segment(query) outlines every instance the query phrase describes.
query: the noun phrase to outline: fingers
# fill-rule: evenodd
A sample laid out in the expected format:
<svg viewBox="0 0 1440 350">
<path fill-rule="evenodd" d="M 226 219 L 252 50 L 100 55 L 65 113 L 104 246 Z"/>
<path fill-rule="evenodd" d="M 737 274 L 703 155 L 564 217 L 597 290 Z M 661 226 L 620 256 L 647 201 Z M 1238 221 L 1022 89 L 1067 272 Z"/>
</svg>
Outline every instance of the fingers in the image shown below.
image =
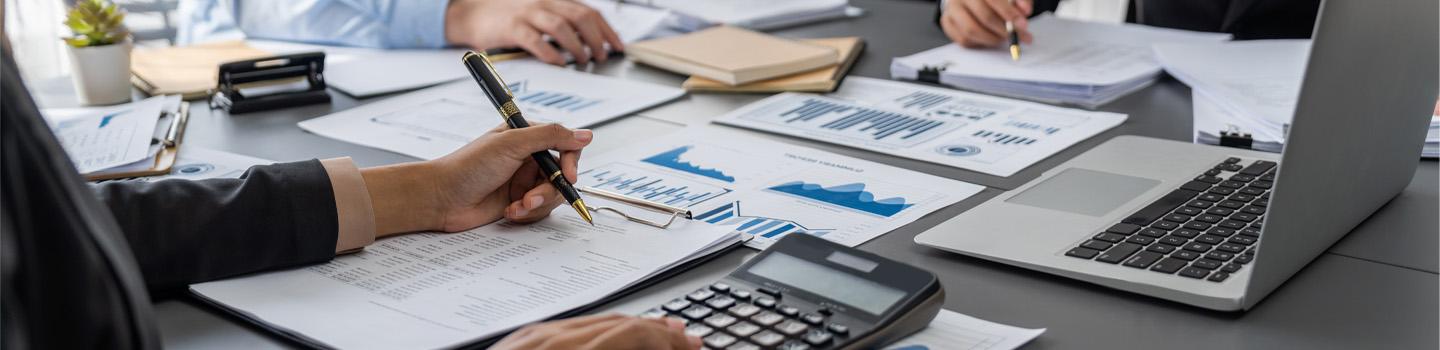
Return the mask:
<svg viewBox="0 0 1440 350">
<path fill-rule="evenodd" d="M 1028 17 L 1033 5 L 1027 0 L 1022 0 L 1011 3 L 1007 0 L 984 0 L 987 1 L 991 10 L 1004 21 L 1010 22 L 1022 42 L 1026 43 L 1030 43 L 1033 39 L 1028 29 Z M 1002 22 L 1002 32 L 1008 41 L 1008 32 L 1004 32 Z"/>
<path fill-rule="evenodd" d="M 565 1 L 555 1 L 546 3 L 554 12 L 567 19 L 571 25 L 577 30 L 580 37 L 589 50 L 590 57 L 599 62 L 605 62 L 608 58 L 608 53 L 604 45 L 608 43 L 617 50 L 623 49 L 618 36 L 599 12 L 581 3 Z M 577 56 L 577 63 L 582 57 Z"/>
<path fill-rule="evenodd" d="M 541 32 L 550 36 L 563 48 L 570 53 L 577 63 L 582 64 L 588 63 L 590 58 L 576 32 L 576 28 L 571 25 L 568 19 L 548 11 L 535 11 L 528 18 L 530 24 Z"/>
<path fill-rule="evenodd" d="M 979 27 L 976 29 L 981 29 L 995 36 L 1003 38 L 1008 38 L 1008 34 L 1005 28 L 1005 19 L 1000 16 L 990 4 L 986 2 L 991 0 L 970 0 L 964 2 L 968 11 L 967 12 Z"/>
<path fill-rule="evenodd" d="M 529 159 L 530 155 L 537 152 L 553 149 L 563 151 L 572 151 L 579 150 L 588 145 L 593 138 L 593 133 L 589 130 L 574 130 L 566 128 L 558 124 L 538 124 L 533 126 L 524 128 L 504 130 L 494 135 L 498 147 L 504 156 L 519 160 Z"/>
<path fill-rule="evenodd" d="M 567 204 L 557 189 L 547 182 L 535 186 L 510 204 L 506 210 L 506 218 L 512 222 L 523 223 L 529 223 L 538 221 L 548 216 L 554 209 L 562 204 Z"/>
<path fill-rule="evenodd" d="M 582 151 L 576 150 L 578 151 L 565 151 L 560 153 L 560 165 L 562 172 L 567 180 L 573 183 L 577 181 L 578 164 L 580 157 Z"/>
<path fill-rule="evenodd" d="M 971 15 L 966 8 L 948 10 L 942 21 L 942 28 L 952 40 L 968 48 L 985 48 L 998 46 L 1002 40 L 1000 36 L 981 27 Z"/>
<path fill-rule="evenodd" d="M 699 348 L 700 339 L 683 334 L 683 322 L 667 319 L 651 320 L 635 318 L 630 318 L 616 326 L 606 330 L 587 344 L 586 348 L 632 348 L 655 349 L 685 349 L 690 350 Z"/>
<path fill-rule="evenodd" d="M 546 63 L 557 65 L 563 65 L 564 61 L 563 57 L 550 43 L 545 40 L 543 36 L 536 28 L 524 25 L 520 25 L 512 29 L 516 32 L 512 35 L 516 44 L 536 58 Z"/>
</svg>

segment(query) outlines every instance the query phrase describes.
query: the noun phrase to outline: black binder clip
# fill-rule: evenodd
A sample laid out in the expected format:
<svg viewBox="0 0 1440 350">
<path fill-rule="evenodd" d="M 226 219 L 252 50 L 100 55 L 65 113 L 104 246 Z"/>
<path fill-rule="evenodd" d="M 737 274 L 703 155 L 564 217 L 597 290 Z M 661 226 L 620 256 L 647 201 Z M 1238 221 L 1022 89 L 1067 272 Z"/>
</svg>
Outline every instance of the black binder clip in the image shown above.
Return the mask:
<svg viewBox="0 0 1440 350">
<path fill-rule="evenodd" d="M 941 73 L 947 68 L 943 65 L 929 66 L 928 65 L 923 67 L 918 71 L 917 80 L 919 81 L 937 84 L 941 84 L 940 77 Z"/>
<path fill-rule="evenodd" d="M 1220 131 L 1219 141 L 1219 145 L 1222 146 L 1246 149 L 1253 149 L 1254 140 L 1251 134 L 1242 132 L 1236 127 L 1232 125 L 1226 130 Z"/>
<path fill-rule="evenodd" d="M 324 52 L 311 52 L 276 56 L 221 64 L 218 73 L 218 86 L 210 102 L 211 108 L 219 108 L 235 114 L 320 103 L 329 103 L 330 99 L 323 77 L 324 63 Z"/>
</svg>

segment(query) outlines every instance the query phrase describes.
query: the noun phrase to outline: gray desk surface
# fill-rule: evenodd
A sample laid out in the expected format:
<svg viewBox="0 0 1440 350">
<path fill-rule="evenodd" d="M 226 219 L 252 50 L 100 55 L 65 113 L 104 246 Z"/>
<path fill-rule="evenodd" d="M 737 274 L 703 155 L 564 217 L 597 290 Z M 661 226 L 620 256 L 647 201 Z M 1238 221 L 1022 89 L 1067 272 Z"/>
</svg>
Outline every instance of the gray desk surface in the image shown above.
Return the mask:
<svg viewBox="0 0 1440 350">
<path fill-rule="evenodd" d="M 1190 89 L 1170 79 L 1101 108 L 1131 115 L 1123 125 L 1046 160 L 1008 179 L 846 148 L 768 136 L 772 138 L 992 187 L 975 197 L 942 210 L 861 246 L 866 250 L 927 268 L 939 275 L 948 290 L 947 309 L 1003 323 L 1050 329 L 1026 348 L 1437 348 L 1437 308 L 1437 245 L 1437 162 L 1423 160 L 1410 187 L 1249 313 L 1217 313 L 917 246 L 911 241 L 914 235 L 962 212 L 1116 135 L 1131 134 L 1182 140 L 1190 139 Z M 333 91 L 336 100 L 331 106 L 315 106 L 233 117 L 218 113 L 195 113 L 186 142 L 280 161 L 352 156 L 362 167 L 415 160 L 408 157 L 331 140 L 303 132 L 294 123 L 379 99 L 358 101 Z M 890 58 L 934 47 L 947 41 L 932 23 L 933 2 L 851 0 L 869 12 L 863 17 L 777 31 L 791 37 L 864 36 L 868 45 L 852 75 L 886 78 Z M 188 300 L 169 300 L 155 304 L 165 344 L 174 348 L 267 348 L 292 346 L 261 331 Z M 691 95 L 681 100 L 597 127 L 597 141 L 591 152 L 603 152 L 644 136 L 704 124 L 717 115 L 760 97 L 750 95 Z M 611 305 L 610 311 L 635 312 L 722 276 L 755 252 L 743 249 Z M 595 69 L 598 73 L 677 85 L 682 77 L 621 61 Z"/>
</svg>

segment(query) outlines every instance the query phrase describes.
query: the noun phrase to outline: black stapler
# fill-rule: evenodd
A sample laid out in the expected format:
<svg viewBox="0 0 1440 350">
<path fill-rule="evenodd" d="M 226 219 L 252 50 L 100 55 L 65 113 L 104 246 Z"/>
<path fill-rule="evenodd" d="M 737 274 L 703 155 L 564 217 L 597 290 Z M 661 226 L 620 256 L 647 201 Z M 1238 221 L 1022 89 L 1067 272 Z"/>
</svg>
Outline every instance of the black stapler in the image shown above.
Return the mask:
<svg viewBox="0 0 1440 350">
<path fill-rule="evenodd" d="M 331 99 L 327 92 L 323 75 L 325 54 L 321 52 L 308 52 L 225 63 L 219 66 L 218 75 L 218 86 L 210 102 L 211 107 L 223 109 L 235 114 L 320 103 L 328 103 Z"/>
</svg>

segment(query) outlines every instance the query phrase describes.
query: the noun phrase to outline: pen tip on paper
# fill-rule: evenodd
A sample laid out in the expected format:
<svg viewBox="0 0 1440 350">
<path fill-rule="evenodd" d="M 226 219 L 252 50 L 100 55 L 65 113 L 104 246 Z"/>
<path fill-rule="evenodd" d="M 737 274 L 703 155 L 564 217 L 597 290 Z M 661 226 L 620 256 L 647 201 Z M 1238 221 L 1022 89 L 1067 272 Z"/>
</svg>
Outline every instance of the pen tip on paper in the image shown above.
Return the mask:
<svg viewBox="0 0 1440 350">
<path fill-rule="evenodd" d="M 1018 61 L 1020 57 L 1020 50 L 1019 45 L 1010 45 L 1010 50 L 1011 56 L 1013 61 Z"/>
<path fill-rule="evenodd" d="M 572 202 L 572 206 L 581 217 L 585 221 L 593 226 L 594 226 L 593 218 L 586 205 L 581 199 L 578 199 Z"/>
</svg>

